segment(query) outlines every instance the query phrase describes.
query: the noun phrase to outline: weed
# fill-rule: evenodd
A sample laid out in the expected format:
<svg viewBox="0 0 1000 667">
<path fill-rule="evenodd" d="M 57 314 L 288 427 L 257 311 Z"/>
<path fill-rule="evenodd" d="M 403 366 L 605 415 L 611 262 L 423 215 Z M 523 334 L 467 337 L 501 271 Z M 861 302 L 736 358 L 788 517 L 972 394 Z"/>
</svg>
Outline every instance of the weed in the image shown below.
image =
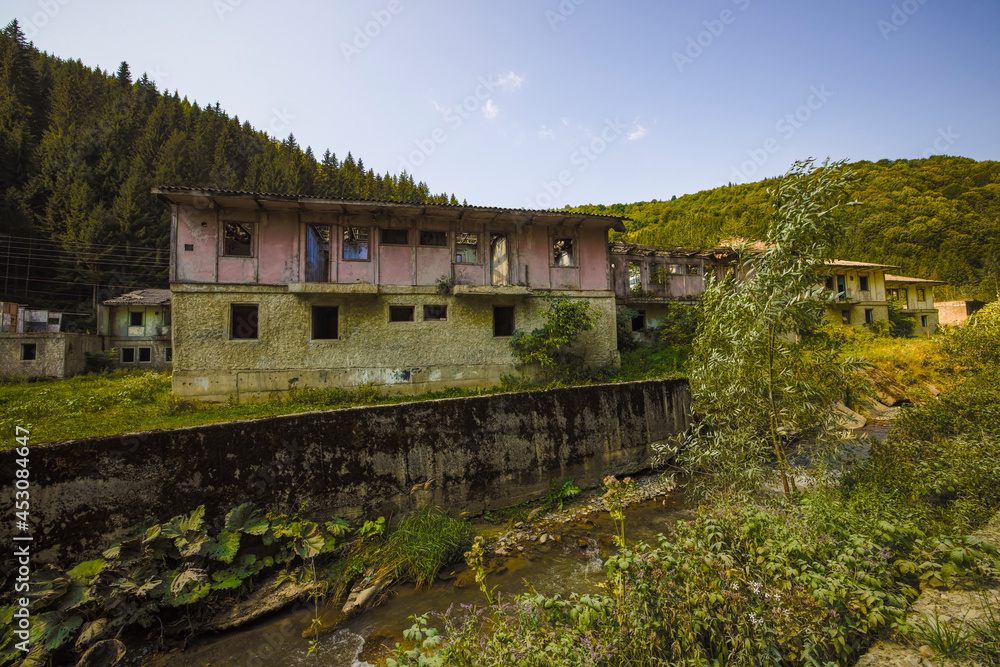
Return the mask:
<svg viewBox="0 0 1000 667">
<path fill-rule="evenodd" d="M 915 625 L 913 635 L 918 639 L 925 642 L 938 654 L 947 658 L 959 658 L 967 656 L 970 652 L 971 646 L 969 634 L 964 630 L 961 623 L 955 624 L 941 621 L 936 611 L 932 618 L 928 614 L 924 620 Z"/>
</svg>

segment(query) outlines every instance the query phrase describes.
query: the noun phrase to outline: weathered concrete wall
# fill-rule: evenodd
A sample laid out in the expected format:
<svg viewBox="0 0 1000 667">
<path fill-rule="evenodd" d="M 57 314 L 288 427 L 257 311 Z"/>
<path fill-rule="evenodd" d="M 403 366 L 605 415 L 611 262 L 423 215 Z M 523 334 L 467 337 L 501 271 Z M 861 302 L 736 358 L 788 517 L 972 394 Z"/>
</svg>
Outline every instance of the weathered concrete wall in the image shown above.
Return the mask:
<svg viewBox="0 0 1000 667">
<path fill-rule="evenodd" d="M 687 429 L 689 398 L 686 380 L 657 380 L 347 409 L 33 446 L 30 450 L 31 513 L 35 553 L 39 560 L 65 562 L 93 554 L 110 543 L 113 532 L 152 517 L 160 522 L 204 504 L 215 521 L 229 508 L 250 500 L 263 507 L 294 510 L 306 501 L 311 515 L 378 516 L 427 505 L 472 513 L 523 501 L 547 491 L 551 479 L 573 478 L 582 486 L 596 485 L 607 474 L 626 475 L 649 467 L 651 444 Z M 0 492 L 0 506 L 13 507 L 13 475 L 6 475 Z M 16 454 L 12 449 L 0 452 L 0 470 L 14 471 Z M 13 521 L 0 522 L 0 542 L 10 543 Z"/>
<path fill-rule="evenodd" d="M 85 367 L 85 354 L 99 352 L 104 348 L 103 337 L 91 334 L 67 333 L 25 333 L 20 334 L 0 334 L 0 377 L 49 377 L 58 378 L 69 377 L 83 372 Z M 24 360 L 23 345 L 35 345 L 35 360 Z"/>
<path fill-rule="evenodd" d="M 501 375 L 517 373 L 507 337 L 494 337 L 493 306 L 514 306 L 515 327 L 529 331 L 541 325 L 549 302 L 536 294 L 443 296 L 430 287 L 380 287 L 377 294 L 341 293 L 339 285 L 309 285 L 319 291 L 292 293 L 284 286 L 210 285 L 174 284 L 173 289 L 173 390 L 176 396 L 225 401 L 232 395 L 242 399 L 288 390 L 291 386 L 351 387 L 368 382 L 411 393 L 457 386 L 491 386 L 499 383 Z M 565 294 L 589 302 L 595 315 L 595 328 L 581 337 L 579 345 L 588 352 L 587 362 L 594 365 L 617 363 L 614 298 L 610 291 L 578 291 Z M 230 340 L 230 304 L 258 304 L 258 338 L 251 340 Z M 312 306 L 337 306 L 340 331 L 336 340 L 312 340 Z M 389 322 L 389 306 L 414 306 L 414 322 Z M 446 305 L 446 320 L 423 321 L 423 305 Z"/>
</svg>

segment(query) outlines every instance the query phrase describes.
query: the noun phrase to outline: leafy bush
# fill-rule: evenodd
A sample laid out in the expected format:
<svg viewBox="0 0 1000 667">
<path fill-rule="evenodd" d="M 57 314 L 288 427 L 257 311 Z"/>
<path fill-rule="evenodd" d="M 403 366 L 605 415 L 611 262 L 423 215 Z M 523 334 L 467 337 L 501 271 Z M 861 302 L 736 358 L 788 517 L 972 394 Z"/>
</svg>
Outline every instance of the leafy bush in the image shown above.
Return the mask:
<svg viewBox="0 0 1000 667">
<path fill-rule="evenodd" d="M 594 319 L 589 301 L 559 296 L 549 298 L 550 306 L 543 314 L 545 325 L 529 333 L 520 329 L 516 330 L 510 341 L 511 348 L 516 358 L 523 364 L 538 363 L 544 374 L 553 379 L 565 379 L 581 370 L 580 361 L 571 354 L 573 346 L 582 334 L 593 329 Z"/>
<path fill-rule="evenodd" d="M 668 305 L 666 313 L 657 328 L 657 339 L 661 345 L 677 348 L 690 348 L 694 341 L 698 325 L 701 318 L 701 310 L 697 307 L 684 304 L 673 303 Z"/>
<path fill-rule="evenodd" d="M 635 337 L 632 327 L 632 322 L 634 318 L 639 316 L 639 312 L 628 308 L 616 311 L 616 326 L 617 348 L 620 352 L 628 351 L 637 349 L 643 346 L 642 341 Z"/>
<path fill-rule="evenodd" d="M 117 358 L 117 350 L 113 348 L 105 351 L 90 353 L 85 353 L 85 360 L 84 373 L 96 373 L 98 374 L 110 372 L 114 368 Z"/>
<path fill-rule="evenodd" d="M 898 338 L 907 338 L 913 335 L 915 328 L 916 322 L 914 317 L 904 311 L 902 303 L 891 299 L 888 303 L 888 319 L 891 336 Z"/>
</svg>

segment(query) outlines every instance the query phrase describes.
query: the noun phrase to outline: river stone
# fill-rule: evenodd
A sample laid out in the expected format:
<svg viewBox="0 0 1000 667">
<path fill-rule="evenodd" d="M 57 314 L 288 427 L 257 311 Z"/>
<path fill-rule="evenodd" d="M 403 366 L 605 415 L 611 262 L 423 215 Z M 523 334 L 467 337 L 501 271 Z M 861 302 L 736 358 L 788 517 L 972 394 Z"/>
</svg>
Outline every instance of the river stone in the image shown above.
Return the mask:
<svg viewBox="0 0 1000 667">
<path fill-rule="evenodd" d="M 345 618 L 348 618 L 359 613 L 369 607 L 375 600 L 378 593 L 392 583 L 393 577 L 387 576 L 377 580 L 369 586 L 363 588 L 356 586 L 349 596 L 347 601 L 342 609 Z"/>
<path fill-rule="evenodd" d="M 253 592 L 250 598 L 237 604 L 230 609 L 219 613 L 206 623 L 204 629 L 210 632 L 218 632 L 233 629 L 264 615 L 278 610 L 304 596 L 310 591 L 320 586 L 320 582 L 314 581 L 299 583 L 288 579 L 278 580 L 278 575 L 274 574 Z"/>
<path fill-rule="evenodd" d="M 840 426 L 846 429 L 853 430 L 859 429 L 865 426 L 867 420 L 861 415 L 847 407 L 843 402 L 834 405 L 836 412 L 835 419 Z"/>
</svg>

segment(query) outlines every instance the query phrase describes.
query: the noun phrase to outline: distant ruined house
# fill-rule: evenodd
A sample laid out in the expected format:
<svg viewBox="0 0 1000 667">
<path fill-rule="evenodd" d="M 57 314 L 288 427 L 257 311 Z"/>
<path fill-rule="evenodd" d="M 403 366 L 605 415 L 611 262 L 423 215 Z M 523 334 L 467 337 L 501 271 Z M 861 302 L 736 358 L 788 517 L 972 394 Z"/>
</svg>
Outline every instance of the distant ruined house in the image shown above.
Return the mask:
<svg viewBox="0 0 1000 667">
<path fill-rule="evenodd" d="M 98 334 L 106 338 L 109 347 L 116 350 L 116 365 L 121 368 L 163 368 L 172 361 L 171 326 L 171 294 L 169 289 L 140 289 L 103 301 L 98 310 L 97 322 Z"/>
</svg>

